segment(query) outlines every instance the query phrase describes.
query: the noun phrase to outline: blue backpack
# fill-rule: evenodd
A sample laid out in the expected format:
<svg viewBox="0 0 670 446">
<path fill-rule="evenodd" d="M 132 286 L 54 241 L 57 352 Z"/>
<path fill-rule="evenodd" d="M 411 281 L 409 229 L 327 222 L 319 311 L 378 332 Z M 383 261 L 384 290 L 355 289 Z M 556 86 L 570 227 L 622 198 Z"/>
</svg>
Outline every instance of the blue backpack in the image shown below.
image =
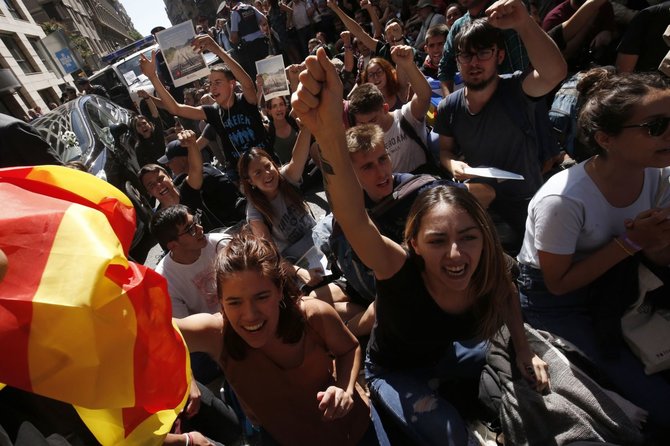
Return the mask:
<svg viewBox="0 0 670 446">
<path fill-rule="evenodd" d="M 579 72 L 570 77 L 564 82 L 556 93 L 551 108 L 548 113 L 551 124 L 557 136 L 559 144 L 564 151 L 573 158 L 575 157 L 575 148 L 577 137 L 577 121 L 578 103 L 579 95 L 576 87 L 579 80 Z"/>
</svg>

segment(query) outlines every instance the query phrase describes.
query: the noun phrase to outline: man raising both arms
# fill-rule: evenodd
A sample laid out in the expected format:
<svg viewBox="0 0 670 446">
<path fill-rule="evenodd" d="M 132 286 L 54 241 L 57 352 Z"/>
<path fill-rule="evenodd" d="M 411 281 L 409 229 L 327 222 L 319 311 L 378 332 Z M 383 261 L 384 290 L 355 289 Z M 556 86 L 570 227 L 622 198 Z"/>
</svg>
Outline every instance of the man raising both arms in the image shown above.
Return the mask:
<svg viewBox="0 0 670 446">
<path fill-rule="evenodd" d="M 226 171 L 231 180 L 237 181 L 236 165 L 240 155 L 253 147 L 261 147 L 272 153 L 272 148 L 267 147 L 267 136 L 260 113 L 257 107 L 257 96 L 254 82 L 245 70 L 208 35 L 200 35 L 195 37 L 192 44 L 195 51 L 201 52 L 209 51 L 217 55 L 225 64 L 212 67 L 210 75 L 210 92 L 216 103 L 212 105 L 192 106 L 177 103 L 160 81 L 156 72 L 156 65 L 153 53 L 150 60 L 141 55 L 140 64 L 143 74 L 147 76 L 152 83 L 165 108 L 170 114 L 193 120 L 204 120 L 213 126 L 221 140 L 228 165 Z M 242 93 L 233 92 L 237 81 L 241 84 Z"/>
</svg>

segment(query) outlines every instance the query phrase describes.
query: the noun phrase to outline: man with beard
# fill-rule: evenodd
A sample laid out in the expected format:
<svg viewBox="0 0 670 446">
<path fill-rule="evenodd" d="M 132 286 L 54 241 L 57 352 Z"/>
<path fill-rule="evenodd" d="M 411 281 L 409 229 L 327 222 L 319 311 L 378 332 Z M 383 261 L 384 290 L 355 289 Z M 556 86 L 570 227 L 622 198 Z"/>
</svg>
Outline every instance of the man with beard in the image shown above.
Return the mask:
<svg viewBox="0 0 670 446">
<path fill-rule="evenodd" d="M 458 69 L 455 57 L 456 49 L 453 41 L 462 28 L 475 19 L 486 17 L 488 9 L 495 0 L 457 0 L 461 7 L 467 11 L 463 16 L 456 20 L 450 28 L 444 48 L 442 58 L 439 64 L 438 77 L 440 81 L 444 97 L 454 90 L 454 79 Z M 502 31 L 504 41 L 505 55 L 500 66 L 500 73 L 512 73 L 518 70 L 524 71 L 529 65 L 527 52 L 518 34 L 512 29 L 506 29 Z"/>
<path fill-rule="evenodd" d="M 523 175 L 524 181 L 471 180 L 488 184 L 495 192 L 496 197 L 489 207 L 511 227 L 519 246 L 523 238 L 528 203 L 542 183 L 540 151 L 536 129 L 535 108 L 539 106 L 541 97 L 553 89 L 566 75 L 567 65 L 556 45 L 533 20 L 521 0 L 502 0 L 490 7 L 488 19 L 478 19 L 465 26 L 455 39 L 456 57 L 465 87 L 444 98 L 439 106 L 434 130 L 440 135 L 440 162 L 458 180 L 473 179 L 464 169 L 480 166 L 494 167 Z M 523 41 L 534 69 L 505 75 L 498 75 L 498 67 L 506 56 L 501 29 L 514 29 Z"/>
</svg>

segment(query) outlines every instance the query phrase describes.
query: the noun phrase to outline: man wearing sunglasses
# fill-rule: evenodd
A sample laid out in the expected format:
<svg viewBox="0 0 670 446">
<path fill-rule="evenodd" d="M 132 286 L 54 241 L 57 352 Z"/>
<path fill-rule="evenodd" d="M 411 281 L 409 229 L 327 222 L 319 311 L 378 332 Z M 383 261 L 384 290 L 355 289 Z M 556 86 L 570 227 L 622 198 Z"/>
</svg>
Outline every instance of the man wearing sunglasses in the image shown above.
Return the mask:
<svg viewBox="0 0 670 446">
<path fill-rule="evenodd" d="M 216 291 L 214 264 L 217 254 L 229 240 L 229 235 L 218 233 L 204 234 L 200 212 L 192 213 L 188 207 L 179 204 L 159 210 L 153 217 L 150 224 L 150 231 L 162 247 L 168 251 L 155 268 L 157 272 L 166 278 L 172 306 L 172 317 L 180 319 L 196 313 L 216 313 L 220 311 Z M 195 377 L 199 382 L 209 384 L 221 375 L 220 367 L 205 354 L 196 352 L 191 354 L 191 366 Z"/>
<path fill-rule="evenodd" d="M 500 0 L 487 10 L 488 18 L 476 20 L 465 26 L 455 39 L 456 57 L 465 88 L 451 94 L 440 102 L 434 130 L 440 135 L 440 161 L 456 180 L 468 180 L 488 185 L 495 193 L 496 198 L 489 207 L 503 219 L 512 230 L 513 235 L 507 247 L 510 252 L 517 250 L 523 240 L 528 203 L 542 183 L 541 160 L 539 154 L 544 154 L 544 148 L 540 147 L 537 129 L 536 108 L 541 106 L 541 97 L 553 89 L 566 75 L 567 65 L 556 45 L 530 16 L 521 0 Z M 501 29 L 515 29 L 527 48 L 531 64 L 535 69 L 525 73 L 517 72 L 510 75 L 498 75 L 498 68 L 506 55 Z M 469 167 L 494 167 L 522 175 L 525 179 L 500 181 L 490 179 L 474 178 L 466 172 Z"/>
<path fill-rule="evenodd" d="M 217 300 L 213 265 L 217 252 L 227 240 L 224 234 L 216 233 L 204 234 L 200 212 L 192 213 L 186 206 L 177 204 L 158 211 L 153 217 L 150 224 L 151 233 L 168 253 L 156 266 L 156 271 L 166 278 L 172 305 L 173 318 L 182 318 L 198 313 L 216 313 L 220 309 Z"/>
</svg>

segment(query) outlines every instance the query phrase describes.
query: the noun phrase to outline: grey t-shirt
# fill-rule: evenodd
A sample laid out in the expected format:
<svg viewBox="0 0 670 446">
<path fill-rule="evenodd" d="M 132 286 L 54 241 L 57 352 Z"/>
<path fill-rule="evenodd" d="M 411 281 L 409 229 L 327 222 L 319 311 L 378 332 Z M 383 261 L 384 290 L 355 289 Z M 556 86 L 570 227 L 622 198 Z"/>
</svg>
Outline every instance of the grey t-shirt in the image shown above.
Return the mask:
<svg viewBox="0 0 670 446">
<path fill-rule="evenodd" d="M 285 257 L 298 258 L 302 256 L 306 250 L 312 246 L 311 237 L 312 229 L 316 223 L 310 214 L 304 208 L 288 204 L 281 193 L 277 197 L 270 202 L 272 209 L 273 218 L 269 223 L 265 221 L 263 215 L 249 200 L 247 204 L 247 221 L 250 222 L 256 220 L 264 221 L 270 228 L 273 239 L 280 253 Z"/>
<path fill-rule="evenodd" d="M 539 160 L 539 151 L 534 137 L 530 136 L 523 132 L 520 125 L 509 112 L 510 103 L 523 105 L 532 129 L 535 125 L 535 113 L 536 101 L 525 94 L 522 89 L 523 73 L 517 72 L 511 75 L 501 75 L 497 89 L 489 101 L 479 113 L 473 114 L 469 112 L 464 95 L 466 89 L 458 90 L 449 96 L 456 95 L 454 100 L 450 101 L 445 98 L 439 104 L 434 130 L 438 134 L 454 138 L 456 145 L 456 154 L 464 156 L 464 161 L 472 167 L 495 167 L 525 176 L 523 181 L 511 180 L 492 184 L 498 195 L 510 198 L 531 198 L 542 184 L 541 168 Z M 512 89 L 508 96 L 516 99 L 506 104 L 501 91 L 505 89 Z"/>
</svg>

